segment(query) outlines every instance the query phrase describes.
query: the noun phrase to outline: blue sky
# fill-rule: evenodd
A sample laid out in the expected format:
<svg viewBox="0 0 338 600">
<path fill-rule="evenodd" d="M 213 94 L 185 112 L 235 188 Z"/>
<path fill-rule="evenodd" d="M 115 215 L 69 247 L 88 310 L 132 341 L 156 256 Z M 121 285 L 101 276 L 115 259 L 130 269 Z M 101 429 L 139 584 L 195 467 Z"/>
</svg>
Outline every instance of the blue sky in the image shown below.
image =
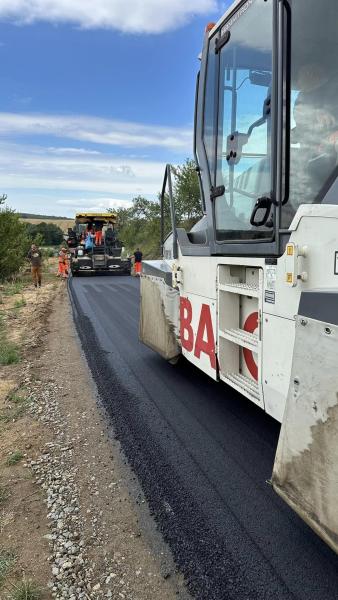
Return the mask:
<svg viewBox="0 0 338 600">
<path fill-rule="evenodd" d="M 165 162 L 179 163 L 192 155 L 192 130 L 196 72 L 206 23 L 217 20 L 225 10 L 226 3 L 213 0 L 137 0 L 0 0 L 0 193 L 8 193 L 8 203 L 19 211 L 70 216 L 78 209 L 93 209 L 121 205 L 139 194 L 154 199 L 161 186 Z"/>
</svg>

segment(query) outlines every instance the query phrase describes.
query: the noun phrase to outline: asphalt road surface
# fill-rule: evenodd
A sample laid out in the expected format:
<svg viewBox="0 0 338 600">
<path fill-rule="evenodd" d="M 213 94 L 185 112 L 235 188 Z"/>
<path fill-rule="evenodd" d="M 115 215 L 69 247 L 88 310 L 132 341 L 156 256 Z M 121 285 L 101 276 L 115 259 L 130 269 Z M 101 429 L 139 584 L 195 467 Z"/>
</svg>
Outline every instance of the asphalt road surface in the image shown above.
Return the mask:
<svg viewBox="0 0 338 600">
<path fill-rule="evenodd" d="M 170 547 L 177 565 L 185 576 L 192 597 L 205 600 L 239 600 L 272 599 L 327 600 L 338 599 L 338 558 L 278 497 L 267 482 L 271 474 L 280 425 L 223 383 L 215 383 L 184 360 L 174 368 L 138 341 L 139 281 L 130 277 L 100 277 L 72 278 L 70 285 L 75 320 L 83 347 L 103 402 L 111 418 L 115 433 L 132 468 L 138 477 L 159 530 Z"/>
</svg>

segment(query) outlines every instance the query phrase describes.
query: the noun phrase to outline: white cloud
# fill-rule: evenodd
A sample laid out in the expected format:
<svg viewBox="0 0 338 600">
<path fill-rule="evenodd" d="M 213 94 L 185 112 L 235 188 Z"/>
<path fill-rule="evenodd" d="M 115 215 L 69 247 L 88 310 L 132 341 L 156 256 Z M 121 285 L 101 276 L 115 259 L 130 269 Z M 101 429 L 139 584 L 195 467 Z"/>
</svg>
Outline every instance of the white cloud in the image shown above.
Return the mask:
<svg viewBox="0 0 338 600">
<path fill-rule="evenodd" d="M 19 114 L 2 112 L 0 116 L 0 135 L 4 136 L 23 135 L 45 135 L 91 143 L 132 148 L 147 147 L 158 147 L 185 152 L 191 152 L 192 144 L 192 130 L 188 128 L 179 128 L 149 125 L 105 119 L 87 116 L 70 116 L 23 113 Z"/>
<path fill-rule="evenodd" d="M 83 154 L 92 155 L 97 155 L 101 154 L 99 151 L 91 150 L 83 148 L 63 147 L 50 147 L 48 148 L 47 149 L 48 153 L 60 155 L 65 154 L 70 154 L 85 155 Z"/>
<path fill-rule="evenodd" d="M 88 198 L 84 197 L 72 199 L 68 198 L 62 198 L 57 200 L 56 204 L 60 206 L 65 206 L 68 210 L 73 209 L 74 213 L 78 210 L 96 211 L 105 210 L 109 208 L 113 209 L 122 208 L 128 208 L 132 205 L 132 201 L 116 199 L 109 197 Z"/>
<path fill-rule="evenodd" d="M 0 0 L 0 18 L 21 24 L 28 24 L 38 21 L 46 21 L 54 23 L 71 23 L 84 28 L 104 28 L 117 30 L 128 33 L 161 33 L 165 31 L 175 29 L 189 21 L 196 15 L 209 15 L 217 9 L 217 0 L 95 0 L 95 4 L 92 0 Z"/>
<path fill-rule="evenodd" d="M 130 199 L 140 194 L 152 197 L 156 195 L 161 186 L 164 170 L 164 162 L 136 159 L 124 159 L 106 154 L 93 155 L 85 152 L 79 154 L 68 152 L 50 153 L 41 147 L 23 146 L 15 144 L 0 144 L 0 173 L 1 189 L 8 193 L 12 190 L 46 190 L 50 194 L 61 194 L 64 198 L 64 192 L 69 192 L 70 196 L 90 194 L 90 196 L 101 194 L 105 198 L 113 198 Z"/>
</svg>

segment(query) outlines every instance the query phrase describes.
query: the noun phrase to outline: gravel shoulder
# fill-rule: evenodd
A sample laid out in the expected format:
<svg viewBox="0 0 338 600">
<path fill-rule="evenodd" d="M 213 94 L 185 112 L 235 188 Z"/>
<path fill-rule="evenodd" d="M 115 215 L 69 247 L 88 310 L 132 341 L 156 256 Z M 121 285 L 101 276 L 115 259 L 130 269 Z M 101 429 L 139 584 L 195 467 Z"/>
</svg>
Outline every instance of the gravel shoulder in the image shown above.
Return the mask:
<svg viewBox="0 0 338 600">
<path fill-rule="evenodd" d="M 13 419 L 2 421 L 3 432 L 0 448 L 0 489 L 5 490 L 0 505 L 0 599 L 8 598 L 13 585 L 23 578 L 32 579 L 41 591 L 41 599 L 121 598 L 140 600 L 153 598 L 164 600 L 187 597 L 182 577 L 176 572 L 170 553 L 156 529 L 135 476 L 129 468 L 98 398 L 74 328 L 66 286 L 61 282 L 45 293 L 38 319 L 30 319 L 29 347 L 25 349 L 23 363 L 6 367 L 2 374 L 2 414 L 11 414 L 14 393 L 26 398 L 25 409 Z M 2 581 L 1 576 L 1 556 L 13 557 Z M 16 453 L 20 457 L 14 465 L 8 465 L 8 458 Z"/>
</svg>

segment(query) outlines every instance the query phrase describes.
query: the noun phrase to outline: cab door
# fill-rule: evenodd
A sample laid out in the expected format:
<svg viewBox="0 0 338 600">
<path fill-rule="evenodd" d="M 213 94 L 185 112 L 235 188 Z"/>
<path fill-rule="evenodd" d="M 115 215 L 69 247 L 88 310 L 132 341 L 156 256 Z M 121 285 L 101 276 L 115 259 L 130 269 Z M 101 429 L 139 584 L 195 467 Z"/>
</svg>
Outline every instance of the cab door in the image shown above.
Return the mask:
<svg viewBox="0 0 338 600">
<path fill-rule="evenodd" d="M 228 14 L 223 23 L 209 40 L 204 92 L 204 106 L 202 139 L 203 153 L 200 146 L 199 156 L 204 153 L 210 178 L 204 177 L 204 195 L 206 199 L 212 254 L 239 256 L 269 256 L 278 254 L 277 234 L 279 214 L 276 189 L 277 167 L 277 146 L 276 60 L 274 32 L 277 15 L 275 0 L 250 0 Z"/>
</svg>

